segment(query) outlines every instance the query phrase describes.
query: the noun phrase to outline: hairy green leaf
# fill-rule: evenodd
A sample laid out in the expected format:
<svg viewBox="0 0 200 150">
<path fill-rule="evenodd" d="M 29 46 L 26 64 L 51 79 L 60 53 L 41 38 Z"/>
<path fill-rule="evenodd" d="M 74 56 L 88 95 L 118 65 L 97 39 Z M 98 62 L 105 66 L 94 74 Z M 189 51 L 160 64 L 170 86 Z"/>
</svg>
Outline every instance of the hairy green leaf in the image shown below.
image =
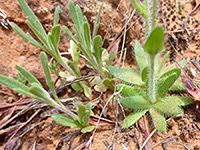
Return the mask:
<svg viewBox="0 0 200 150">
<path fill-rule="evenodd" d="M 61 28 L 60 25 L 57 25 L 53 27 L 51 33 L 50 32 L 49 36 L 56 51 L 58 49 L 58 45 L 60 38 L 60 32 Z"/>
<path fill-rule="evenodd" d="M 149 67 L 145 67 L 142 71 L 141 75 L 143 83 L 144 82 L 146 82 L 148 78 L 148 75 L 150 71 Z"/>
<path fill-rule="evenodd" d="M 90 28 L 88 22 L 85 22 L 84 25 L 84 36 L 87 48 L 87 52 L 88 50 L 91 54 L 91 41 Z M 101 44 L 103 43 L 99 43 Z M 101 36 L 100 35 L 100 37 L 101 37 Z M 101 45 L 101 46 L 102 46 L 103 45 Z"/>
<path fill-rule="evenodd" d="M 156 104 L 152 105 L 152 107 L 166 114 L 172 115 L 176 116 L 174 115 L 182 114 L 182 110 L 176 105 L 175 104 L 168 101 L 164 101 L 166 102 L 157 102 Z"/>
<path fill-rule="evenodd" d="M 153 108 L 149 108 L 151 109 L 149 111 L 153 121 L 155 128 L 160 132 L 164 133 L 166 130 L 166 122 L 165 118 L 162 113 L 161 113 L 157 111 Z"/>
<path fill-rule="evenodd" d="M 46 33 L 40 22 L 30 8 L 25 1 L 26 0 L 18 0 L 19 3 L 21 7 L 27 16 L 27 19 L 31 21 L 30 22 L 34 25 L 32 26 L 36 26 L 35 27 L 44 37 L 46 34 Z"/>
<path fill-rule="evenodd" d="M 162 98 L 163 103 L 164 102 L 168 102 L 174 105 L 180 106 L 184 106 L 195 103 L 195 101 L 191 98 L 187 96 L 188 97 L 180 96 L 169 96 Z"/>
<path fill-rule="evenodd" d="M 34 39 L 33 38 L 29 33 L 25 34 L 15 23 L 11 22 L 10 23 L 11 27 L 24 39 L 28 42 L 34 46 L 35 46 L 47 52 L 49 51 L 45 48 L 39 43 Z"/>
<path fill-rule="evenodd" d="M 120 103 L 125 107 L 127 108 L 134 109 L 142 109 L 150 107 L 152 105 L 142 96 L 131 96 L 129 97 L 128 97 L 121 99 Z"/>
<path fill-rule="evenodd" d="M 28 87 L 27 87 L 23 84 L 10 77 L 5 77 L 7 76 L 0 75 L 0 83 L 7 86 L 12 89 L 16 88 L 21 89 L 28 92 Z"/>
<path fill-rule="evenodd" d="M 174 63 L 172 64 L 165 67 L 166 68 L 161 69 L 160 74 L 160 76 L 165 73 L 175 68 L 177 68 L 176 65 L 176 63 Z M 188 60 L 182 60 L 178 62 L 183 69 L 188 62 Z"/>
<path fill-rule="evenodd" d="M 103 50 L 102 45 L 103 44 L 101 36 L 100 37 L 99 35 L 95 37 L 93 43 L 94 52 L 93 53 L 97 60 L 100 61 L 101 61 L 102 54 Z M 100 63 L 99 61 L 98 63 Z"/>
<path fill-rule="evenodd" d="M 26 21 L 26 22 L 31 29 L 38 38 L 47 48 L 47 49 L 52 50 L 50 46 L 49 45 L 48 40 L 47 42 L 48 36 L 47 38 L 46 34 L 44 35 L 34 26 L 33 25 L 30 21 Z"/>
<path fill-rule="evenodd" d="M 61 114 L 52 114 L 51 116 L 54 121 L 64 126 L 69 126 L 71 128 L 82 128 L 82 127 L 77 120 L 75 120 L 65 115 Z"/>
<path fill-rule="evenodd" d="M 118 91 L 122 88 L 123 88 L 121 92 L 120 92 L 122 96 L 129 96 L 127 97 L 132 96 L 142 96 L 146 94 L 146 92 L 144 90 L 140 89 L 138 89 L 138 88 L 123 84 L 119 84 L 117 85 L 116 86 Z"/>
<path fill-rule="evenodd" d="M 155 55 L 160 52 L 162 51 L 164 44 L 164 33 L 163 28 L 162 26 L 158 26 L 154 28 L 147 40 L 144 46 L 144 50 L 151 55 Z"/>
<path fill-rule="evenodd" d="M 79 117 L 79 123 L 84 127 L 89 126 L 89 120 L 92 107 L 92 104 L 90 103 L 88 103 L 87 106 L 81 105 L 78 106 L 78 109 L 77 113 Z"/>
<path fill-rule="evenodd" d="M 173 69 L 167 72 L 161 76 L 159 81 L 158 84 L 158 97 L 164 97 L 168 91 L 169 89 L 177 79 L 180 75 L 181 71 L 180 69 L 176 68 L 174 69 Z"/>
<path fill-rule="evenodd" d="M 78 44 L 78 42 L 72 34 L 70 30 L 65 26 L 63 26 L 63 28 L 67 34 L 70 38 L 72 40 L 74 40 L 72 41 L 76 44 Z"/>
<path fill-rule="evenodd" d="M 81 132 L 83 133 L 90 132 L 96 127 L 94 125 L 90 125 L 92 126 L 89 126 L 82 128 Z"/>
<path fill-rule="evenodd" d="M 40 82 L 30 73 L 22 67 L 18 65 L 16 65 L 17 70 L 27 79 L 29 83 L 35 83 L 33 82 L 37 83 L 42 86 Z"/>
<path fill-rule="evenodd" d="M 43 102 L 51 106 L 55 107 L 55 101 L 50 97 L 49 93 L 38 84 L 36 83 L 32 83 L 30 89 L 29 87 L 29 92 L 30 92 L 36 96 L 41 98 L 43 99 L 42 103 Z"/>
<path fill-rule="evenodd" d="M 60 8 L 61 7 L 57 6 L 54 13 L 54 19 L 53 26 L 54 26 L 58 25 L 59 19 Z"/>
<path fill-rule="evenodd" d="M 148 63 L 148 59 L 146 53 L 145 53 L 143 48 L 142 47 L 139 42 L 136 41 L 134 47 L 134 51 L 137 64 L 140 71 L 141 71 L 146 67 Z"/>
<path fill-rule="evenodd" d="M 96 20 L 94 24 L 93 35 L 93 40 L 95 36 L 96 36 L 99 24 L 100 19 L 100 15 L 103 7 L 103 3 L 102 3 L 98 11 L 97 19 Z"/>
<path fill-rule="evenodd" d="M 131 84 L 135 84 L 140 86 L 144 86 L 144 82 L 141 79 L 139 71 L 135 69 L 127 67 L 121 68 L 118 69 L 118 67 L 112 66 L 108 66 L 108 68 L 107 68 L 112 75 L 123 81 Z"/>
<path fill-rule="evenodd" d="M 122 126 L 122 128 L 127 128 L 131 126 L 137 122 L 144 114 L 145 116 L 145 112 L 146 113 L 148 109 L 143 109 L 145 110 L 136 110 L 127 116 L 124 120 Z"/>
<path fill-rule="evenodd" d="M 78 15 L 77 15 L 75 6 L 72 0 L 69 0 L 69 8 L 72 18 L 73 21 L 76 26 L 80 27 L 81 25 L 79 23 L 78 19 Z"/>
</svg>

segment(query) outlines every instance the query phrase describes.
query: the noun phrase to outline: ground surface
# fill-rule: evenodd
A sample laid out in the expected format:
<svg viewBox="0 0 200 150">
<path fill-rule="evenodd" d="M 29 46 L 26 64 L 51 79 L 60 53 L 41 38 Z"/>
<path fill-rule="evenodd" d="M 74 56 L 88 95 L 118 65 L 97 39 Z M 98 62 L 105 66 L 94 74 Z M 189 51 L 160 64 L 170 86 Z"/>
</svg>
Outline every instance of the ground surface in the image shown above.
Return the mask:
<svg viewBox="0 0 200 150">
<path fill-rule="evenodd" d="M 50 115 L 55 109 L 41 105 L 34 105 L 33 109 L 28 107 L 24 106 L 18 106 L 8 111 L 14 110 L 13 116 L 21 110 L 27 110 L 20 115 L 6 126 L 0 130 L 0 150 L 4 147 L 9 138 L 19 125 L 26 121 L 36 112 L 36 116 L 18 132 L 8 145 L 13 146 L 7 149 L 22 149 L 44 149 L 48 150 L 52 149 L 67 149 L 71 148 L 78 149 L 84 146 L 93 133 L 81 134 L 79 130 L 70 129 L 57 124 L 53 122 Z M 200 45 L 199 38 L 200 35 L 199 30 L 193 30 L 200 28 L 200 12 L 190 17 L 189 15 L 196 4 L 192 1 L 187 3 L 183 0 L 179 0 L 178 6 L 176 3 L 177 1 L 168 0 L 161 3 L 159 10 L 158 23 L 165 27 L 166 35 L 166 50 L 170 50 L 171 57 L 168 61 L 169 64 L 182 58 L 195 59 L 198 64 L 200 52 L 199 49 Z M 0 25 L 0 74 L 13 77 L 17 75 L 17 71 L 14 66 L 18 64 L 30 71 L 46 87 L 45 81 L 40 62 L 39 55 L 41 50 L 31 45 L 20 37 L 11 27 L 5 28 Z M 168 121 L 168 127 L 167 132 L 163 134 L 156 132 L 149 143 L 147 149 L 156 145 L 155 150 L 168 149 L 172 150 L 193 149 L 198 150 L 200 147 L 200 117 L 194 105 L 183 108 L 187 112 L 184 116 L 173 118 Z M 92 28 L 101 2 L 105 2 L 101 16 L 100 26 L 98 32 L 104 39 L 104 47 L 108 48 L 114 38 L 121 30 L 124 26 L 126 21 L 131 15 L 133 9 L 128 0 L 74 0 L 75 3 L 79 5 L 84 13 L 87 17 Z M 121 149 L 126 148 L 130 150 L 137 149 L 143 142 L 142 136 L 143 134 L 137 125 L 129 129 L 124 131 L 119 128 L 116 129 L 116 133 L 114 135 L 115 127 L 112 123 L 98 127 L 93 139 L 91 149 L 100 150 L 110 148 Z M 69 12 L 68 5 L 66 0 L 27 0 L 27 2 L 44 26 L 46 31 L 50 31 L 52 26 L 54 9 L 58 4 L 61 8 L 60 19 L 60 24 L 68 26 L 73 31 L 71 18 Z M 133 51 L 134 41 L 137 40 L 142 43 L 144 38 L 144 30 L 142 26 L 142 19 L 137 20 L 138 16 L 136 11 L 133 17 L 128 24 L 128 27 L 132 27 L 126 32 L 125 45 L 127 49 L 126 65 L 135 65 Z M 31 32 L 25 22 L 26 18 L 17 1 L 9 0 L 0 0 L 0 7 L 7 16 L 8 20 L 14 22 L 26 32 Z M 4 86 L 0 86 L 0 103 L 14 103 L 20 98 L 17 94 Z M 62 30 L 59 48 L 61 52 L 66 52 L 69 47 L 69 38 Z M 113 121 L 116 121 L 114 105 L 111 102 L 106 109 L 107 111 L 103 117 Z M 95 113 L 99 115 L 108 98 L 112 93 L 107 91 L 101 99 L 95 109 Z M 193 75 L 196 73 L 193 77 L 197 82 L 200 79 L 199 72 L 190 62 L 186 68 L 188 74 Z M 95 93 L 91 99 L 98 97 L 100 93 Z M 62 94 L 63 98 L 68 98 L 69 94 Z M 120 116 L 118 122 L 120 122 L 124 119 Z M 121 41 L 118 52 L 120 52 L 122 43 Z M 174 49 L 169 42 L 169 38 L 172 42 Z M 83 69 L 85 68 L 85 64 L 81 64 Z M 32 126 L 33 129 L 26 133 Z M 5 123 L 0 120 L 1 125 Z M 0 110 L 1 115 L 4 110 Z M 154 127 L 149 127 L 151 131 Z M 15 126 L 14 131 L 11 129 Z"/>
</svg>

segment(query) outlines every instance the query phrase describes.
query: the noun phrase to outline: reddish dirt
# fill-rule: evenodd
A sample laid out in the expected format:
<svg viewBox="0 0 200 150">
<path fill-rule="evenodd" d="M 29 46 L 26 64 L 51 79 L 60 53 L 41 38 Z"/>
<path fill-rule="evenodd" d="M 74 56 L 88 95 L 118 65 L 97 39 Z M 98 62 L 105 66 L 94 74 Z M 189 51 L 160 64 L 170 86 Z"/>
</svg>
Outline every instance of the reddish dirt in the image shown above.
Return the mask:
<svg viewBox="0 0 200 150">
<path fill-rule="evenodd" d="M 170 50 L 171 54 L 168 64 L 183 58 L 195 58 L 199 64 L 200 55 L 199 48 L 200 44 L 199 39 L 200 34 L 199 31 L 189 29 L 199 28 L 200 12 L 188 19 L 191 21 L 187 21 L 183 27 L 184 22 L 194 7 L 190 2 L 186 3 L 179 0 L 184 8 L 181 15 L 176 8 L 172 9 L 171 6 L 176 6 L 174 1 L 164 1 L 161 7 L 162 13 L 158 18 L 158 24 L 163 24 L 163 20 L 159 21 L 163 18 L 166 26 L 166 31 L 173 31 L 182 30 L 186 27 L 191 36 L 187 36 L 186 32 L 173 33 L 168 34 L 178 52 L 177 53 L 172 49 L 166 36 L 166 50 Z M 57 124 L 51 119 L 50 114 L 55 110 L 49 107 L 45 107 L 37 116 L 15 136 L 18 137 L 25 132 L 25 130 L 36 124 L 38 120 L 42 122 L 41 124 L 23 136 L 20 141 L 15 142 L 21 144 L 21 150 L 31 149 L 32 144 L 36 144 L 36 149 L 42 148 L 47 150 L 60 149 L 68 149 L 69 147 L 65 142 L 71 140 L 66 137 L 72 138 L 72 147 L 80 148 L 91 136 L 93 132 L 82 134 L 74 129 L 70 129 Z M 18 64 L 25 68 L 33 74 L 46 87 L 44 76 L 41 66 L 39 56 L 41 50 L 31 45 L 23 39 L 10 27 L 7 29 L 0 25 L 0 74 L 13 77 L 17 75 L 17 71 L 14 66 Z M 151 140 L 152 146 L 160 144 L 153 149 L 157 150 L 163 149 L 166 147 L 171 150 L 180 150 L 188 148 L 196 150 L 200 148 L 200 117 L 194 105 L 184 108 L 186 115 L 172 119 L 168 123 L 168 127 L 167 132 L 163 134 L 156 132 Z M 101 2 L 105 2 L 101 16 L 100 24 L 98 32 L 104 39 L 104 47 L 107 48 L 117 33 L 119 33 L 126 21 L 126 13 L 130 5 L 129 0 L 98 0 L 74 0 L 75 3 L 79 5 L 84 13 L 87 17 L 92 28 Z M 93 139 L 91 149 L 98 150 L 108 149 L 109 145 L 114 138 L 115 149 L 121 150 L 124 145 L 128 150 L 138 149 L 137 144 L 142 145 L 142 134 L 137 125 L 124 131 L 118 127 L 114 135 L 115 125 L 105 125 L 107 126 L 98 127 Z M 68 26 L 73 32 L 75 31 L 72 25 L 72 20 L 70 16 L 67 1 L 63 0 L 27 0 L 27 2 L 39 19 L 47 32 L 51 30 L 53 19 L 53 14 L 55 6 L 59 5 L 61 7 L 60 24 Z M 0 1 L 0 7 L 7 16 L 8 20 L 16 23 L 24 32 L 29 32 L 35 37 L 28 27 L 25 22 L 26 18 L 17 1 L 9 0 Z M 126 65 L 135 65 L 133 53 L 133 46 L 135 39 L 142 43 L 144 40 L 144 31 L 142 25 L 142 18 L 127 31 L 125 46 L 127 49 Z M 20 98 L 16 93 L 4 86 L 0 86 L 0 103 L 12 103 L 16 101 Z M 59 48 L 61 52 L 66 52 L 69 47 L 69 38 L 62 29 Z M 9 125 L 4 128 L 5 129 L 12 125 L 26 121 L 36 110 L 36 108 L 20 116 Z M 104 117 L 111 120 L 116 121 L 114 107 L 111 103 L 106 109 L 107 113 Z M 100 106 L 96 106 L 94 111 L 99 115 L 101 111 L 101 106 L 103 107 L 111 94 L 106 92 L 100 102 Z M 190 63 L 186 66 L 188 74 L 191 74 L 190 70 L 191 66 L 195 71 L 197 75 L 193 78 L 198 82 L 200 78 L 200 72 Z M 0 148 L 2 150 L 9 137 L 4 134 L 0 142 Z M 138 15 L 136 12 L 129 25 L 136 21 Z M 123 120 L 122 114 L 120 111 L 119 123 Z M 134 8 L 130 7 L 129 15 L 130 17 L 130 11 Z M 66 94 L 64 98 L 70 97 Z M 92 96 L 97 97 L 98 93 Z M 18 111 L 25 107 L 18 108 Z M 150 127 L 151 132 L 154 127 Z M 175 20 L 171 19 L 176 16 Z M 58 146 L 59 141 L 61 148 Z M 65 139 L 62 144 L 62 139 Z"/>
</svg>

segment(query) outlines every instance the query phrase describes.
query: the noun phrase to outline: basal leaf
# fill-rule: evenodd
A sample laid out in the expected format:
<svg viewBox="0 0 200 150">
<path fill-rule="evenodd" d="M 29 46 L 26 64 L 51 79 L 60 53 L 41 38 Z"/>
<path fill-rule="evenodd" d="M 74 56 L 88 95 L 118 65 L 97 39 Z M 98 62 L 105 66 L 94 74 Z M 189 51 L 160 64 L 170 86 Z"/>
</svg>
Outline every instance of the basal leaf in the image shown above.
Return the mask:
<svg viewBox="0 0 200 150">
<path fill-rule="evenodd" d="M 94 125 L 90 125 L 92 126 L 89 126 L 82 128 L 81 132 L 83 133 L 90 132 L 96 127 Z"/>
<path fill-rule="evenodd" d="M 145 114 L 147 111 L 147 109 L 143 109 L 145 110 L 136 110 L 127 116 L 124 120 L 122 126 L 122 128 L 127 128 L 131 126 L 137 122 L 144 114 L 145 116 Z"/>
<path fill-rule="evenodd" d="M 93 42 L 93 46 L 94 52 L 93 53 L 97 60 L 100 61 L 101 59 L 103 50 L 102 45 L 103 44 L 101 36 L 100 37 L 99 35 L 95 37 Z"/>
<path fill-rule="evenodd" d="M 90 87 L 89 87 L 86 85 L 82 84 L 82 85 L 84 89 L 84 93 L 86 97 L 90 97 L 92 92 Z"/>
<path fill-rule="evenodd" d="M 48 38 L 46 34 L 44 35 L 34 26 L 33 25 L 30 21 L 26 21 L 26 22 L 31 29 L 37 37 L 47 48 L 47 49 L 51 50 L 50 46 L 49 48 L 49 43 L 47 42 L 47 38 Z"/>
<path fill-rule="evenodd" d="M 195 101 L 191 98 L 187 96 L 188 97 L 180 96 L 169 96 L 162 98 L 163 103 L 164 102 L 168 102 L 178 106 L 184 106 L 195 103 Z"/>
<path fill-rule="evenodd" d="M 82 128 L 82 127 L 77 120 L 75 120 L 65 115 L 61 114 L 52 114 L 51 116 L 54 121 L 64 126 L 69 126 L 71 128 Z"/>
<path fill-rule="evenodd" d="M 142 109 L 150 107 L 152 105 L 142 96 L 131 96 L 129 97 L 128 97 L 121 99 L 120 103 L 125 107 L 127 108 L 134 109 Z"/>
<path fill-rule="evenodd" d="M 144 90 L 136 88 L 136 87 L 131 86 L 123 84 L 119 84 L 117 85 L 116 86 L 118 91 L 122 88 L 123 88 L 121 92 L 119 93 L 123 96 L 128 96 L 126 97 L 133 96 L 141 96 L 146 95 L 146 92 Z"/>
<path fill-rule="evenodd" d="M 37 83 L 42 86 L 40 82 L 30 73 L 22 67 L 18 65 L 16 65 L 17 70 L 27 79 L 29 83 L 35 83 L 33 82 Z"/>
<path fill-rule="evenodd" d="M 123 81 L 131 84 L 135 84 L 140 86 L 144 86 L 144 82 L 141 79 L 139 71 L 135 69 L 127 67 L 121 68 L 118 69 L 118 67 L 112 66 L 108 66 L 108 69 L 111 74 L 119 79 Z"/>
<path fill-rule="evenodd" d="M 171 86 L 169 90 L 172 91 L 185 91 L 185 88 L 181 80 L 176 80 L 174 84 Z"/>
<path fill-rule="evenodd" d="M 153 108 L 151 108 L 150 111 L 149 111 L 153 121 L 155 128 L 160 132 L 164 133 L 166 130 L 166 122 L 165 118 L 162 113 L 161 113 L 157 111 Z"/>
<path fill-rule="evenodd" d="M 167 72 L 161 76 L 159 81 L 158 84 L 158 98 L 160 97 L 164 97 L 168 91 L 169 89 L 177 79 L 180 75 L 181 71 L 180 69 L 176 68 L 177 69 L 173 69 Z"/>
<path fill-rule="evenodd" d="M 46 35 L 46 33 L 40 22 L 30 8 L 25 1 L 26 0 L 18 0 L 19 3 L 21 7 L 27 16 L 27 17 L 33 25 L 33 27 L 34 25 L 36 29 L 44 36 Z"/>
<path fill-rule="evenodd" d="M 27 87 L 23 84 L 10 77 L 5 77 L 7 76 L 0 75 L 0 83 L 6 86 L 7 86 L 12 89 L 17 88 L 17 89 L 21 89 L 28 92 L 28 87 Z"/>
<path fill-rule="evenodd" d="M 151 55 L 155 55 L 160 52 L 162 51 L 164 44 L 164 33 L 163 28 L 162 26 L 158 26 L 154 28 L 147 40 L 144 46 L 144 50 Z"/>
<path fill-rule="evenodd" d="M 49 51 L 45 48 L 39 43 L 34 39 L 33 38 L 29 33 L 25 34 L 15 23 L 11 22 L 10 23 L 11 27 L 24 39 L 28 42 L 32 44 L 32 45 L 37 47 L 47 52 Z"/>
<path fill-rule="evenodd" d="M 100 19 L 100 15 L 103 7 L 103 3 L 102 3 L 98 11 L 97 19 L 96 20 L 94 24 L 93 34 L 93 38 L 96 36 L 99 24 Z"/>
<path fill-rule="evenodd" d="M 69 7 L 70 13 L 72 17 L 72 19 L 75 25 L 79 27 L 82 25 L 79 24 L 78 17 L 76 11 L 75 6 L 72 0 L 69 0 Z"/>
<path fill-rule="evenodd" d="M 38 97 L 42 98 L 43 99 L 42 103 L 43 102 L 51 106 L 54 106 L 55 108 L 55 101 L 50 97 L 49 93 L 38 84 L 36 83 L 32 83 L 30 89 L 29 87 L 29 92 L 33 94 Z"/>
<path fill-rule="evenodd" d="M 90 53 L 91 51 L 91 39 L 90 28 L 88 22 L 85 22 L 84 25 L 84 36 L 87 47 L 87 49 Z M 102 42 L 101 45 L 102 47 Z"/>
<path fill-rule="evenodd" d="M 136 41 L 134 47 L 134 51 L 137 64 L 140 71 L 141 71 L 146 67 L 148 63 L 148 59 L 146 53 L 145 53 L 143 48 L 140 44 L 140 43 Z"/>
<path fill-rule="evenodd" d="M 58 48 L 58 44 L 60 39 L 60 32 L 61 28 L 60 25 L 57 25 L 53 27 L 50 35 L 49 35 L 53 45 L 56 50 Z"/>
<path fill-rule="evenodd" d="M 61 7 L 57 6 L 54 13 L 54 20 L 53 24 L 54 26 L 58 25 L 59 19 L 60 8 Z"/>
<path fill-rule="evenodd" d="M 89 120 L 91 111 L 91 107 L 87 106 L 89 107 L 87 107 L 83 105 L 80 105 L 79 104 L 77 113 L 79 117 L 79 123 L 84 127 L 89 126 Z"/>
<path fill-rule="evenodd" d="M 157 102 L 156 104 L 152 105 L 152 107 L 158 110 L 163 113 L 171 115 L 175 115 L 173 116 L 180 114 L 182 114 L 182 110 L 176 105 L 175 104 L 168 101 L 164 101 L 166 102 Z"/>
<path fill-rule="evenodd" d="M 149 67 L 145 67 L 142 71 L 141 75 L 143 83 L 144 82 L 146 82 L 148 78 L 148 75 L 150 71 Z"/>
<path fill-rule="evenodd" d="M 47 55 L 43 52 L 41 52 L 40 55 L 40 57 L 43 68 L 46 78 L 46 81 L 49 87 L 53 92 L 54 90 L 54 85 L 52 80 L 51 77 L 48 64 Z"/>
<path fill-rule="evenodd" d="M 72 34 L 70 30 L 65 26 L 63 26 L 63 28 L 67 34 L 70 38 L 72 40 L 74 40 L 72 41 L 76 44 L 78 44 L 78 42 Z"/>
<path fill-rule="evenodd" d="M 162 69 L 161 68 L 160 75 L 160 76 L 165 73 L 175 68 L 177 68 L 176 65 L 176 63 L 172 63 L 174 64 L 171 64 Z M 178 62 L 183 69 L 188 62 L 188 60 L 182 60 Z"/>
</svg>

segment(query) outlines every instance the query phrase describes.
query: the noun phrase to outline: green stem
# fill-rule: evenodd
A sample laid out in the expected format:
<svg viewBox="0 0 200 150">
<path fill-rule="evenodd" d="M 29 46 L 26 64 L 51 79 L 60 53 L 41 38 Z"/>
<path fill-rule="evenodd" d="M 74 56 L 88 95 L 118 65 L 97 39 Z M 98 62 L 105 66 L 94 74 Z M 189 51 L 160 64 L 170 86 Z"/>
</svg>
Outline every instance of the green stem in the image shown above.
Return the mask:
<svg viewBox="0 0 200 150">
<path fill-rule="evenodd" d="M 156 101 L 156 75 L 155 60 L 155 55 L 151 55 L 150 58 L 150 66 L 149 81 L 149 86 L 147 90 L 148 90 L 148 95 L 151 102 L 153 105 Z"/>
<path fill-rule="evenodd" d="M 156 25 L 156 21 L 157 7 L 157 0 L 153 0 L 153 8 L 152 21 L 152 31 L 155 27 Z"/>
</svg>

